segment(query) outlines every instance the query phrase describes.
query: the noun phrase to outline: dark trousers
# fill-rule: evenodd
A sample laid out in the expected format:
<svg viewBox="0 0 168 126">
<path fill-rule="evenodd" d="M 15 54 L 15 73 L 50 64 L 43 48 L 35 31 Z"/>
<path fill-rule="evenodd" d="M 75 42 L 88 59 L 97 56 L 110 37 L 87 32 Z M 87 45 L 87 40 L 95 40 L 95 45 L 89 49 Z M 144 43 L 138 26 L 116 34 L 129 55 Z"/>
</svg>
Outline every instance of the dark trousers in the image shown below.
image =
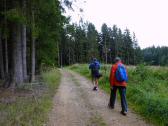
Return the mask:
<svg viewBox="0 0 168 126">
<path fill-rule="evenodd" d="M 111 90 L 110 101 L 109 105 L 113 108 L 114 108 L 116 97 L 116 93 L 118 88 L 119 90 L 121 101 L 121 105 L 123 113 L 124 111 L 127 112 L 127 108 L 126 93 L 126 87 L 120 86 L 113 86 L 113 88 Z"/>
</svg>

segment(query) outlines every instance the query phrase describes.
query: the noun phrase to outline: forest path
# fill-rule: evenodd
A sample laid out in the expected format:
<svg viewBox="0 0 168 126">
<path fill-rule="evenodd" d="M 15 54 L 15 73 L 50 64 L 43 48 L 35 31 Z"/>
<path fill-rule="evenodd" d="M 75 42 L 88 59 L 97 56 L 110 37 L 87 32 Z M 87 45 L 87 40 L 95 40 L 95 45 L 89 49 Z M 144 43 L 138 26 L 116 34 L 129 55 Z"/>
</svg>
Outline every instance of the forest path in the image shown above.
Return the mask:
<svg viewBox="0 0 168 126">
<path fill-rule="evenodd" d="M 129 111 L 127 116 L 124 116 L 120 114 L 120 109 L 121 111 L 120 104 L 116 103 L 115 109 L 110 109 L 107 107 L 109 99 L 109 95 L 108 95 L 101 90 L 97 91 L 92 91 L 93 86 L 91 82 L 87 79 L 74 72 L 64 69 L 61 70 L 62 77 L 60 86 L 54 98 L 54 104 L 53 109 L 49 116 L 49 121 L 47 125 L 48 126 L 150 126 L 150 124 L 148 124 L 141 118 L 133 112 Z"/>
</svg>

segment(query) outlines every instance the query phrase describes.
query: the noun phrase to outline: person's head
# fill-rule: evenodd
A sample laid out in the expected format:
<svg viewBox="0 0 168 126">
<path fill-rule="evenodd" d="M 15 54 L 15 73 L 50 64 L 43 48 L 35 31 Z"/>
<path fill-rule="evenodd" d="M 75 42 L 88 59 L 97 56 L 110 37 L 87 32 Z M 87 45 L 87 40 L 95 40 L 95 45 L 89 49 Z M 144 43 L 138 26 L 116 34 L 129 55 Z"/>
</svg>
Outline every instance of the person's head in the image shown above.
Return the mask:
<svg viewBox="0 0 168 126">
<path fill-rule="evenodd" d="M 114 61 L 115 61 L 115 63 L 122 61 L 121 60 L 121 58 L 120 57 L 116 57 Z"/>
<path fill-rule="evenodd" d="M 93 58 L 93 61 L 97 61 L 97 59 L 95 58 Z"/>
</svg>

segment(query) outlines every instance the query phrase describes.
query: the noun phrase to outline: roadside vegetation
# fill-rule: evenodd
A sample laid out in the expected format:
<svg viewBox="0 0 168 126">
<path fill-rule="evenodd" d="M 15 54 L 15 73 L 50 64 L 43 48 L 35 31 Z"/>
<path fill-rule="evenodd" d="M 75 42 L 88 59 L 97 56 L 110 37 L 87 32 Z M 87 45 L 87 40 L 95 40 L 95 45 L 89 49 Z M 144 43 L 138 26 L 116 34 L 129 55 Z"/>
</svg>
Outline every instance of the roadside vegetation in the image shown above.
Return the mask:
<svg viewBox="0 0 168 126">
<path fill-rule="evenodd" d="M 151 66 L 139 65 L 135 67 L 132 67 L 128 66 L 129 80 L 128 84 L 127 97 L 129 103 L 129 107 L 131 108 L 144 117 L 149 121 L 152 122 L 157 125 L 162 126 L 167 126 L 168 124 L 168 95 L 168 68 L 166 67 L 157 67 Z M 99 87 L 106 91 L 106 92 L 110 93 L 109 87 L 110 88 L 108 79 L 111 66 L 112 65 L 108 65 L 106 66 L 102 66 L 101 72 L 103 75 L 99 82 Z M 88 65 L 84 64 L 76 64 L 69 67 L 70 69 L 83 75 L 89 78 L 90 78 L 90 72 L 88 68 Z"/>
<path fill-rule="evenodd" d="M 46 124 L 48 119 L 48 112 L 51 110 L 52 106 L 52 99 L 55 93 L 60 81 L 60 74 L 58 70 L 59 69 L 51 69 L 46 71 L 42 72 L 42 76 L 37 79 L 34 83 L 25 84 L 21 87 L 16 89 L 16 90 L 12 95 L 10 90 L 8 90 L 1 92 L 0 97 L 0 126 L 41 126 Z"/>
</svg>

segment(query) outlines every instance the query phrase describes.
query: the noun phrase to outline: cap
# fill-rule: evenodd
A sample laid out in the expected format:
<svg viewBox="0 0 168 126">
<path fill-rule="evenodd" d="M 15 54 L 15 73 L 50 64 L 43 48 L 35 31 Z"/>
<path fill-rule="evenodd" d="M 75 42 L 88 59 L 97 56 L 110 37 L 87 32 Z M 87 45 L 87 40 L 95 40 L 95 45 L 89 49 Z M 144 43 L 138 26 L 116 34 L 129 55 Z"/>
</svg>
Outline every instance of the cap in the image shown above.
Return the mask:
<svg viewBox="0 0 168 126">
<path fill-rule="evenodd" d="M 120 57 L 116 57 L 115 60 L 115 62 L 121 61 L 121 58 Z"/>
</svg>

